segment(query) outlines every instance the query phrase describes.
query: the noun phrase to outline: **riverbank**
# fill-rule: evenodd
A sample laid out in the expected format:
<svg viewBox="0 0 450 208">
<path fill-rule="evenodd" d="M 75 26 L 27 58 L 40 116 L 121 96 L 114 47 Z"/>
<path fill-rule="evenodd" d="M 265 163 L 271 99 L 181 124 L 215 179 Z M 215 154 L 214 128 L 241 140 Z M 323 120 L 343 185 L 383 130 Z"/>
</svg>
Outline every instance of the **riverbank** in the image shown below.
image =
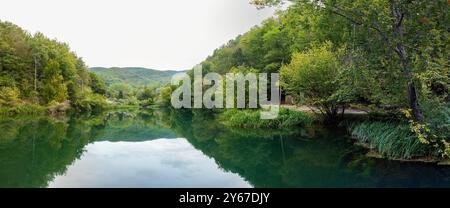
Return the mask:
<svg viewBox="0 0 450 208">
<path fill-rule="evenodd" d="M 411 131 L 409 126 L 399 121 L 384 121 L 369 119 L 368 113 L 357 109 L 352 109 L 346 112 L 344 121 L 339 124 L 323 124 L 319 116 L 315 115 L 311 108 L 304 106 L 298 106 L 282 105 L 278 117 L 270 120 L 261 120 L 260 117 L 261 110 L 249 109 L 230 109 L 221 111 L 215 116 L 217 121 L 228 127 L 243 129 L 258 129 L 266 131 L 271 131 L 271 129 L 281 129 L 305 127 L 310 127 L 313 123 L 330 127 L 332 126 L 339 125 L 347 130 L 350 137 L 354 139 L 355 145 L 362 146 L 368 150 L 367 156 L 377 158 L 407 162 L 421 162 L 430 163 L 449 164 L 446 158 L 441 157 L 427 145 L 420 142 L 416 135 Z M 22 115 L 46 115 L 53 116 L 64 114 L 72 109 L 68 102 L 56 103 L 50 106 L 26 105 L 7 108 L 0 106 L 0 114 L 5 116 Z M 133 105 L 109 105 L 103 107 L 102 111 L 119 110 L 143 110 L 139 106 Z M 158 108 L 153 107 L 146 110 L 154 110 Z"/>
<path fill-rule="evenodd" d="M 406 162 L 419 162 L 430 163 L 449 164 L 447 157 L 443 154 L 420 140 L 417 135 L 413 132 L 407 122 L 401 120 L 382 118 L 374 118 L 370 117 L 369 113 L 358 109 L 350 109 L 345 111 L 343 119 L 338 125 L 346 128 L 350 137 L 354 139 L 356 145 L 366 148 L 368 151 L 367 155 L 370 157 Z M 227 110 L 219 114 L 219 119 L 224 125 L 246 129 L 266 129 L 309 126 L 313 123 L 319 123 L 328 126 L 336 124 L 323 124 L 320 117 L 314 114 L 317 110 L 312 107 L 287 105 L 281 105 L 280 116 L 276 119 L 267 121 L 259 119 L 260 111 L 256 110 Z"/>
</svg>

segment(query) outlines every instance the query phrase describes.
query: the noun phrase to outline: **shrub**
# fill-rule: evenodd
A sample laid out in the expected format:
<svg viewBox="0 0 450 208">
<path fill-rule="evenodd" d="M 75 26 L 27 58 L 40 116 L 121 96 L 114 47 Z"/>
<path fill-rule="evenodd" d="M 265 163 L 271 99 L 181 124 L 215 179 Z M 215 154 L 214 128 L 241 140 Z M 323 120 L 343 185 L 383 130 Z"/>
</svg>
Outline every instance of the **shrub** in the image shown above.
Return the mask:
<svg viewBox="0 0 450 208">
<path fill-rule="evenodd" d="M 8 103 L 12 102 L 16 102 L 19 99 L 20 93 L 18 89 L 14 87 L 0 87 L 0 104 Z"/>
<path fill-rule="evenodd" d="M 290 110 L 281 108 L 278 116 L 276 119 L 260 119 L 260 114 L 261 110 L 252 110 L 248 109 L 244 110 L 234 109 L 227 110 L 220 115 L 220 119 L 225 125 L 234 127 L 249 128 L 275 128 L 290 127 L 304 125 L 308 125 L 312 123 L 312 120 L 310 116 L 303 112 Z"/>
<path fill-rule="evenodd" d="M 74 106 L 74 108 L 81 112 L 99 112 L 103 110 L 107 105 L 106 101 L 104 97 L 98 94 L 88 94 L 87 96 L 79 100 L 75 101 Z"/>
<path fill-rule="evenodd" d="M 6 115 L 10 116 L 17 115 L 41 115 L 45 113 L 46 108 L 42 106 L 34 104 L 22 104 L 24 105 L 19 105 L 10 107 L 4 106 L 0 107 L 0 115 Z"/>
<path fill-rule="evenodd" d="M 408 119 L 410 124 L 411 132 L 412 130 L 422 143 L 434 148 L 433 149 L 434 155 L 444 158 L 450 158 L 450 108 L 449 104 L 443 104 L 436 102 L 422 102 L 426 105 L 423 105 L 425 121 L 424 123 L 420 123 L 412 121 L 411 113 L 408 109 L 403 111 Z"/>
<path fill-rule="evenodd" d="M 168 85 L 164 86 L 159 93 L 155 102 L 156 104 L 164 106 L 171 106 L 171 95 L 173 91 L 172 86 Z"/>
</svg>

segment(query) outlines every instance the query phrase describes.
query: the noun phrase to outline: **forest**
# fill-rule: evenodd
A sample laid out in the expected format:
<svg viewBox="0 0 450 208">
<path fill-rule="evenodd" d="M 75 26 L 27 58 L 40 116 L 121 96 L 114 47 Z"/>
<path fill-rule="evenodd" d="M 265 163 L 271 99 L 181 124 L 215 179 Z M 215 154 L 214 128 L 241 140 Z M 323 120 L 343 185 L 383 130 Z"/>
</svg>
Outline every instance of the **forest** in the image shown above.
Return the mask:
<svg viewBox="0 0 450 208">
<path fill-rule="evenodd" d="M 45 37 L 42 33 L 30 34 L 14 24 L 6 22 L 0 22 L 0 98 L 1 114 L 7 114 L 24 113 L 28 114 L 39 113 L 46 110 L 48 108 L 52 111 L 59 111 L 67 109 L 70 104 L 76 109 L 83 111 L 97 110 L 102 107 L 105 102 L 103 95 L 106 91 L 106 87 L 103 80 L 88 70 L 86 65 L 81 58 L 71 51 L 68 45 Z"/>
</svg>

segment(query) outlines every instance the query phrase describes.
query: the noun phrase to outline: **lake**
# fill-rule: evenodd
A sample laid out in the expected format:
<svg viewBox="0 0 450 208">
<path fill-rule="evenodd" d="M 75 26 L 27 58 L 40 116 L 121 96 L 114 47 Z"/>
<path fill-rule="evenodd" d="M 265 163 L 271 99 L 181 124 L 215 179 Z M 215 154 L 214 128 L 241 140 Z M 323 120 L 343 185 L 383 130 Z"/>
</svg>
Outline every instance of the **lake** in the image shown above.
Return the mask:
<svg viewBox="0 0 450 208">
<path fill-rule="evenodd" d="M 175 111 L 165 110 L 143 111 L 124 110 L 107 112 L 99 115 L 52 117 L 0 117 L 0 187 L 181 187 L 450 187 L 450 167 L 430 164 L 392 161 L 366 157 L 367 150 L 354 144 L 342 128 L 325 129 L 319 126 L 278 130 L 267 130 L 226 128 L 208 114 L 198 111 Z"/>
</svg>

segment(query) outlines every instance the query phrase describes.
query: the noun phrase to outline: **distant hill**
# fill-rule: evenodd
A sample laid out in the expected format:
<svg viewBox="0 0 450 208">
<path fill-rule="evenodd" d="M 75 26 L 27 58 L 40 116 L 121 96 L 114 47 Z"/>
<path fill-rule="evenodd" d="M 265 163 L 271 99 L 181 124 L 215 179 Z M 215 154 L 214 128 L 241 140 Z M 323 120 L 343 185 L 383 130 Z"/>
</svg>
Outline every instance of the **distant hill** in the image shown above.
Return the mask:
<svg viewBox="0 0 450 208">
<path fill-rule="evenodd" d="M 91 67 L 90 70 L 104 79 L 107 85 L 109 86 L 115 83 L 126 83 L 132 86 L 136 87 L 144 85 L 165 84 L 170 83 L 171 78 L 174 74 L 182 72 L 187 72 L 185 71 L 177 71 L 171 70 L 163 71 L 145 68 L 137 67 L 125 67 L 121 68 L 117 67 L 108 68 L 100 67 Z"/>
</svg>

